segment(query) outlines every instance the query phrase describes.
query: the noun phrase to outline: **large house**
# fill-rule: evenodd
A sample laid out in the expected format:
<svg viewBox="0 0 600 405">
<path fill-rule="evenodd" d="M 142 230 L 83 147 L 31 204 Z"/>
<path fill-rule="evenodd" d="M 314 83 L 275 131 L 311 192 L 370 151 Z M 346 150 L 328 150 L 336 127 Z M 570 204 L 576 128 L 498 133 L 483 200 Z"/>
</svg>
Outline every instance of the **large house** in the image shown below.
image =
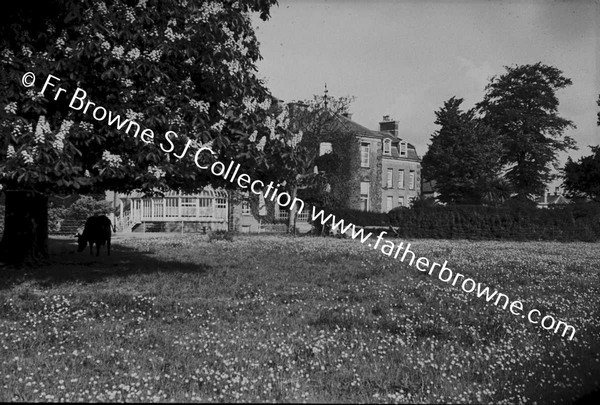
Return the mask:
<svg viewBox="0 0 600 405">
<path fill-rule="evenodd" d="M 110 195 L 106 197 L 113 202 L 116 209 L 115 221 L 121 231 L 169 231 L 180 232 L 216 230 L 230 230 L 242 232 L 286 231 L 289 211 L 262 199 L 255 205 L 249 195 L 238 192 L 227 192 L 206 187 L 200 194 L 167 193 L 163 198 L 148 198 L 139 193 Z M 419 196 L 421 192 L 421 168 L 420 159 L 414 146 L 399 136 L 398 129 L 399 123 L 385 115 L 379 125 L 379 131 L 371 130 L 351 120 L 351 115 L 339 116 L 345 142 L 357 142 L 358 146 L 356 156 L 341 156 L 356 162 L 353 172 L 348 174 L 350 181 L 345 185 L 347 198 L 342 204 L 349 208 L 386 213 L 397 206 L 408 206 L 411 199 Z M 307 204 L 296 220 L 296 227 L 303 231 L 310 228 L 308 222 L 310 209 Z M 336 151 L 336 143 L 322 142 L 319 146 L 320 155 Z"/>
<path fill-rule="evenodd" d="M 360 183 L 354 186 L 360 191 L 360 204 L 349 204 L 349 208 L 380 212 L 387 212 L 398 206 L 408 206 L 411 200 L 418 197 L 421 192 L 421 161 L 414 146 L 399 136 L 398 129 L 398 121 L 391 120 L 387 115 L 379 124 L 379 131 L 370 130 L 350 120 L 350 117 L 346 117 L 348 129 L 358 138 L 360 145 Z"/>
</svg>

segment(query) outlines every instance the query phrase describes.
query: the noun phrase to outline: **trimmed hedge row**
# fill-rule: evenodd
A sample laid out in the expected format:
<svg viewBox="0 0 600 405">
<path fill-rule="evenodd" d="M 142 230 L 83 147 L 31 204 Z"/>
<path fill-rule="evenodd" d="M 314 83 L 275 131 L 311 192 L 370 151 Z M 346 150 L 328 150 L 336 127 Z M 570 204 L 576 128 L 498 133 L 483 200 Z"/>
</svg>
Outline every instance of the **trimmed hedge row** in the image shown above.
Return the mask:
<svg viewBox="0 0 600 405">
<path fill-rule="evenodd" d="M 565 205 L 544 209 L 528 206 L 493 207 L 481 206 L 439 206 L 415 208 L 398 207 L 387 214 L 345 209 L 325 210 L 326 214 L 333 214 L 338 219 L 349 221 L 358 226 L 380 227 L 389 231 L 389 225 L 393 226 L 401 238 L 429 238 L 440 239 L 527 240 L 586 241 L 600 240 L 600 203 L 580 203 Z"/>
</svg>

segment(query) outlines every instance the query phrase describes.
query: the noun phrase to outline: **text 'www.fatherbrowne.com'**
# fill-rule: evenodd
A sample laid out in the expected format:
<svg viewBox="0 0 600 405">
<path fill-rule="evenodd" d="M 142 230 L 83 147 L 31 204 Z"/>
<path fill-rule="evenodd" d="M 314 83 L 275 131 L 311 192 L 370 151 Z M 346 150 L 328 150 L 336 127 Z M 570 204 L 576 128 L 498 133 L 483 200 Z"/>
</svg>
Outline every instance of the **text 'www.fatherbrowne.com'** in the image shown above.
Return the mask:
<svg viewBox="0 0 600 405">
<path fill-rule="evenodd" d="M 430 261 L 425 257 L 416 258 L 415 253 L 410 250 L 410 242 L 404 246 L 404 241 L 397 244 L 383 238 L 388 232 L 382 231 L 377 237 L 375 244 L 368 243 L 368 246 L 380 251 L 385 255 L 397 259 L 400 255 L 400 261 L 408 260 L 410 266 L 414 265 L 418 271 L 425 272 L 431 276 L 436 276 L 443 282 L 450 283 L 456 287 L 458 282 L 465 293 L 476 293 L 478 298 L 484 298 L 487 303 L 495 299 L 494 303 L 497 307 L 502 301 L 502 308 L 506 310 L 507 306 L 513 315 L 528 319 L 532 324 L 540 324 L 545 330 L 553 330 L 556 335 L 561 329 L 563 338 L 570 331 L 569 341 L 575 336 L 575 328 L 560 320 L 558 321 L 548 314 L 542 318 L 540 310 L 532 309 L 526 315 L 523 311 L 523 303 L 519 300 L 511 301 L 507 295 L 500 293 L 495 289 L 492 293 L 489 287 L 482 288 L 481 283 L 476 283 L 472 278 L 467 278 L 461 273 L 454 273 L 447 265 L 447 260 L 441 265 L 434 261 L 430 266 Z M 334 215 L 330 214 L 326 217 L 323 210 L 317 210 L 313 206 L 312 211 L 312 219 L 314 224 L 318 220 L 323 225 L 330 223 L 332 231 L 338 230 L 354 239 L 359 238 L 360 242 L 364 244 L 372 237 L 372 233 L 364 233 L 364 228 L 357 227 L 351 223 L 345 223 L 344 219 L 336 220 Z"/>
</svg>

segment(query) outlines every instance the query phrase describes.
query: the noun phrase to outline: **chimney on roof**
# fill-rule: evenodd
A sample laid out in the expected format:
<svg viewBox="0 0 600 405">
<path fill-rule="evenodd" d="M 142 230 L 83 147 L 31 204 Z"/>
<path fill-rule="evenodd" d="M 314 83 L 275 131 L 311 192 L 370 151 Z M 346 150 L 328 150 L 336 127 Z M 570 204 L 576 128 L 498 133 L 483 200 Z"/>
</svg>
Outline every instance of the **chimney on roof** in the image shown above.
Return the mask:
<svg viewBox="0 0 600 405">
<path fill-rule="evenodd" d="M 393 120 L 389 115 L 384 115 L 382 120 L 379 124 L 379 131 L 382 132 L 386 132 L 390 133 L 396 137 L 398 137 L 398 121 Z"/>
<path fill-rule="evenodd" d="M 555 186 L 555 193 L 553 194 L 558 195 L 559 195 L 559 190 L 561 189 L 557 186 L 556 188 Z"/>
<path fill-rule="evenodd" d="M 352 113 L 348 112 L 344 112 L 343 114 L 342 112 L 342 116 L 346 117 L 346 118 L 351 120 L 352 118 Z"/>
</svg>

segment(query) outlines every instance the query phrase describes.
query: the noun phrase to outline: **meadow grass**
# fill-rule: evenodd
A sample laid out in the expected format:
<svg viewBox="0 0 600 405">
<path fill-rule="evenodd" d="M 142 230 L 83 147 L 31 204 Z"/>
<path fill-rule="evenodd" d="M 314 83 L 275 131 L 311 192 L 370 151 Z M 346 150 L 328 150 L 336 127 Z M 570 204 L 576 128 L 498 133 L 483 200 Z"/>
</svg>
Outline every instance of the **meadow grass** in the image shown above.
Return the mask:
<svg viewBox="0 0 600 405">
<path fill-rule="evenodd" d="M 567 403 L 600 385 L 600 245 L 584 243 L 519 242 L 411 241 L 414 253 L 442 263 L 447 259 L 451 268 L 525 303 L 526 310 L 536 308 L 574 326 L 577 331 L 572 342 L 480 299 L 354 241 L 320 237 L 238 236 L 234 242 L 212 242 L 200 235 L 150 235 L 115 238 L 111 257 L 75 253 L 75 241 L 55 237 L 51 242 L 51 265 L 42 269 L 19 271 L 0 269 L 0 401 L 203 401 L 366 402 Z"/>
</svg>

